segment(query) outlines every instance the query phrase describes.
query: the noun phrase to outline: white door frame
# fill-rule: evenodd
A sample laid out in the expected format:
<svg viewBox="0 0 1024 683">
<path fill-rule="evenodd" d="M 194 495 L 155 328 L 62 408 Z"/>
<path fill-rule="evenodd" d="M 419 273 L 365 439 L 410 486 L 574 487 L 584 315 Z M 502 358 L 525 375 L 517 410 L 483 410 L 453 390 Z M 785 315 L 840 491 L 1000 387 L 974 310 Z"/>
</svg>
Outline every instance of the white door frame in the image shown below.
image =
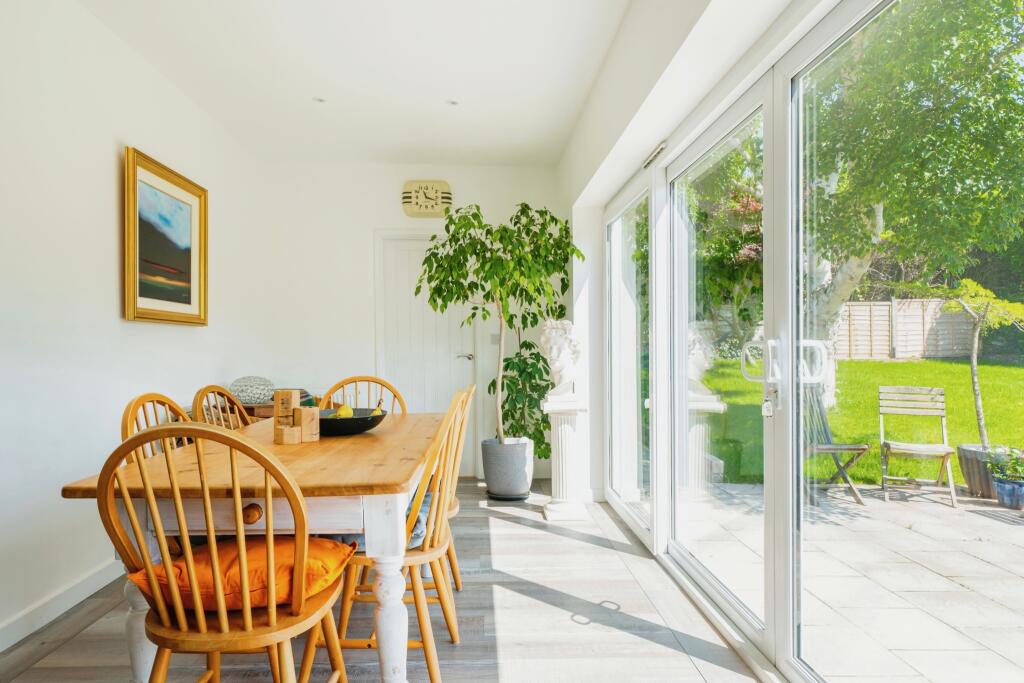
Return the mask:
<svg viewBox="0 0 1024 683">
<path fill-rule="evenodd" d="M 386 242 L 415 242 L 427 241 L 433 235 L 443 232 L 443 225 L 431 226 L 426 225 L 422 228 L 384 229 L 376 230 L 374 236 L 374 296 L 376 301 L 377 292 L 382 292 L 387 285 L 383 270 L 384 246 Z M 478 385 L 473 403 L 470 427 L 466 435 L 466 445 L 464 453 L 472 456 L 472 475 L 478 477 L 482 477 L 482 465 L 479 444 L 481 440 L 479 434 L 482 397 L 486 395 L 486 387 L 479 384 L 478 375 L 479 344 L 477 338 L 479 330 L 474 327 L 471 335 L 473 342 L 471 366 L 472 381 Z M 381 355 L 380 350 L 381 344 L 380 317 L 377 313 L 377 306 L 374 305 L 374 362 L 375 372 L 380 373 Z"/>
</svg>

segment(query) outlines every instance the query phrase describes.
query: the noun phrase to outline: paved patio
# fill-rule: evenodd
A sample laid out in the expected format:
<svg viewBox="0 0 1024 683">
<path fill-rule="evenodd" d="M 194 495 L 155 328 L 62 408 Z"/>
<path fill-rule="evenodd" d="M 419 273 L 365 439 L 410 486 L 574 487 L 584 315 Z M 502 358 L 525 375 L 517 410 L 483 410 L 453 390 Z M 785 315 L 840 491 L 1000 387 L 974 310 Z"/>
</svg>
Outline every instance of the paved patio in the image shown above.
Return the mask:
<svg viewBox="0 0 1024 683">
<path fill-rule="evenodd" d="M 948 493 L 936 488 L 898 489 L 886 504 L 878 487 L 862 486 L 866 506 L 857 505 L 844 487 L 833 487 L 820 491 L 818 505 L 805 507 L 803 527 L 801 629 L 804 659 L 830 681 L 962 682 L 980 680 L 1024 681 L 1024 515 L 989 501 L 960 496 L 960 509 L 950 508 Z M 690 544 L 696 555 L 738 595 L 763 614 L 763 495 L 760 486 L 717 484 L 710 495 L 690 502 Z"/>
</svg>

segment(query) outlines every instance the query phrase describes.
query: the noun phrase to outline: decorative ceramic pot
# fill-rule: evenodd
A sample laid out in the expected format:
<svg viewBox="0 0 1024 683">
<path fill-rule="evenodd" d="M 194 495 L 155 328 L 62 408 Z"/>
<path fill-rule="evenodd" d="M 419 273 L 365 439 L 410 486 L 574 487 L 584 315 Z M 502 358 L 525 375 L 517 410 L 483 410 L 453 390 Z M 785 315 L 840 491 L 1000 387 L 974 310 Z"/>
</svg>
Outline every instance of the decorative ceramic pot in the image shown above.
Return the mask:
<svg viewBox="0 0 1024 683">
<path fill-rule="evenodd" d="M 1024 509 L 1024 480 L 1009 480 L 996 477 L 995 482 L 997 497 L 1000 506 L 1016 510 Z"/>
<path fill-rule="evenodd" d="M 229 389 L 243 404 L 260 404 L 272 402 L 274 393 L 274 385 L 269 379 L 257 376 L 245 376 L 235 380 L 230 384 Z"/>
<path fill-rule="evenodd" d="M 524 438 L 506 438 L 504 445 L 496 439 L 487 439 L 482 442 L 482 459 L 488 497 L 496 500 L 515 501 L 524 500 L 529 496 L 532 483 L 534 460 L 532 439 Z"/>
</svg>

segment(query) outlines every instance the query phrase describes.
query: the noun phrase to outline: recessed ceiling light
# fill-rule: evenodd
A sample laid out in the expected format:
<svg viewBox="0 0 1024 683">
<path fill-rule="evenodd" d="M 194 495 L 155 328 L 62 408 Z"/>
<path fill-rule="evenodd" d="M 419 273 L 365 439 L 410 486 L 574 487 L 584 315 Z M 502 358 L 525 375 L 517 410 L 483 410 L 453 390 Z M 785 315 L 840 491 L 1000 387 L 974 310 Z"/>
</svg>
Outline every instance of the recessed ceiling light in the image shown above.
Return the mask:
<svg viewBox="0 0 1024 683">
<path fill-rule="evenodd" d="M 312 100 L 317 103 L 324 103 L 327 101 L 323 98 L 319 97 L 313 97 Z"/>
<path fill-rule="evenodd" d="M 455 106 L 459 105 L 459 101 L 452 99 L 448 99 L 445 103 L 451 106 Z"/>
</svg>

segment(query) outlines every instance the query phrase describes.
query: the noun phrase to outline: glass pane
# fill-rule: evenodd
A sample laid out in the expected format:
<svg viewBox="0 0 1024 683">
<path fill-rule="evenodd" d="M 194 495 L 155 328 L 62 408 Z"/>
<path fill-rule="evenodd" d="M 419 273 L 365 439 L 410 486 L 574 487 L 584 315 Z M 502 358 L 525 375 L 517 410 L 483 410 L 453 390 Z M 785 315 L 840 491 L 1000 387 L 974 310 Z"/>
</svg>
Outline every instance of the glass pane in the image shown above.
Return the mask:
<svg viewBox="0 0 1024 683">
<path fill-rule="evenodd" d="M 1021 236 L 1024 223 L 1024 30 L 1019 2 L 990 0 L 902 0 L 888 6 L 796 80 L 800 175 L 800 406 L 798 581 L 798 654 L 827 680 L 1024 680 L 1024 518 L 996 498 L 986 459 L 1006 463 L 1006 479 L 1024 479 L 1024 464 L 1003 447 L 1024 447 L 1021 399 L 1024 394 L 1024 240 Z"/>
<path fill-rule="evenodd" d="M 649 202 L 646 194 L 628 207 L 609 227 L 609 243 L 611 286 L 611 439 L 611 481 L 613 489 L 644 523 L 649 525 L 651 486 L 649 342 L 650 325 L 649 314 Z"/>
<path fill-rule="evenodd" d="M 675 539 L 758 618 L 764 619 L 763 429 L 760 409 L 763 391 L 761 383 L 744 379 L 740 367 L 740 352 L 745 343 L 763 338 L 762 251 L 763 157 L 763 119 L 759 111 L 672 183 L 677 239 L 686 239 L 689 277 L 677 299 L 687 302 L 686 384 L 684 407 L 685 446 L 677 453 Z"/>
</svg>

